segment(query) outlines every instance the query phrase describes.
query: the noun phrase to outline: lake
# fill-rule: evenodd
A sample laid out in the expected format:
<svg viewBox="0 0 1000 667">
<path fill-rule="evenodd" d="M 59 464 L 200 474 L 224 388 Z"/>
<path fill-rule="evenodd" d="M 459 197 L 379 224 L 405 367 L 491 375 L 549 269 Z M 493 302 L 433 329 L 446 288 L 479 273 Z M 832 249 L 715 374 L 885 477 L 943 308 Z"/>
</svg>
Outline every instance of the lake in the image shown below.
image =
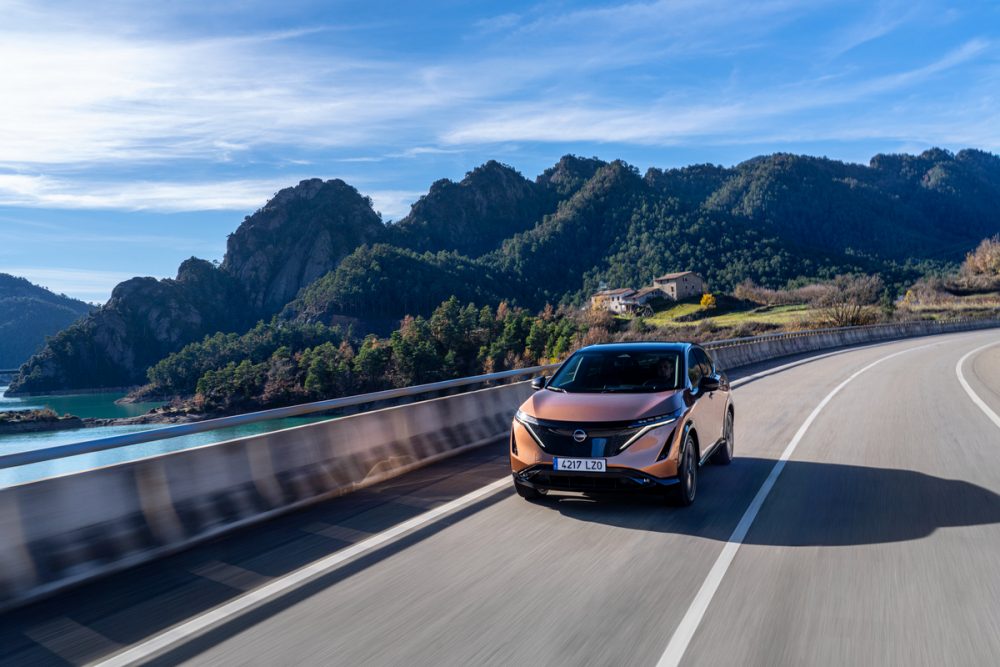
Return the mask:
<svg viewBox="0 0 1000 667">
<path fill-rule="evenodd" d="M 0 469 L 0 487 L 11 485 L 188 448 L 326 420 L 329 416 L 309 416 L 273 420 L 152 442 L 8 469 Z M 160 403 L 147 403 L 118 405 L 114 403 L 122 394 L 92 394 L 26 397 L 7 397 L 3 395 L 7 387 L 3 385 L 0 389 L 0 411 L 49 407 L 61 414 L 69 413 L 81 417 L 105 418 L 134 416 L 145 413 Z M 96 427 L 11 435 L 0 435 L 0 454 L 34 450 L 156 428 L 164 426 L 155 424 Z"/>
<path fill-rule="evenodd" d="M 23 397 L 5 397 L 7 386 L 0 386 L 0 412 L 16 410 L 49 408 L 61 415 L 70 414 L 83 418 L 116 418 L 137 416 L 161 405 L 161 402 L 153 402 L 126 404 L 118 404 L 114 402 L 124 397 L 124 393 L 104 393 Z"/>
</svg>

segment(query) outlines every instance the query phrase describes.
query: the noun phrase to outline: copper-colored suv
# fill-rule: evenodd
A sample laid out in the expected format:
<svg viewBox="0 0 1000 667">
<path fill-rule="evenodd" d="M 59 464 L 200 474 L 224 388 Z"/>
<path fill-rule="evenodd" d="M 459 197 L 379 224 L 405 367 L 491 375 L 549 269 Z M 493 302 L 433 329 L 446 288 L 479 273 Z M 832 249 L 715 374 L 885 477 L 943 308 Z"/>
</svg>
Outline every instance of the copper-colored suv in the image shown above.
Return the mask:
<svg viewBox="0 0 1000 667">
<path fill-rule="evenodd" d="M 734 409 L 728 378 L 716 368 L 711 357 L 703 348 L 690 343 L 625 343 L 589 346 L 578 351 L 565 361 L 551 378 L 536 378 L 532 384 L 537 391 L 522 404 L 515 416 L 509 443 L 514 484 L 520 496 L 531 499 L 551 490 L 593 493 L 636 490 L 660 492 L 682 505 L 690 505 L 696 497 L 698 467 L 708 460 L 727 465 L 733 458 Z"/>
</svg>

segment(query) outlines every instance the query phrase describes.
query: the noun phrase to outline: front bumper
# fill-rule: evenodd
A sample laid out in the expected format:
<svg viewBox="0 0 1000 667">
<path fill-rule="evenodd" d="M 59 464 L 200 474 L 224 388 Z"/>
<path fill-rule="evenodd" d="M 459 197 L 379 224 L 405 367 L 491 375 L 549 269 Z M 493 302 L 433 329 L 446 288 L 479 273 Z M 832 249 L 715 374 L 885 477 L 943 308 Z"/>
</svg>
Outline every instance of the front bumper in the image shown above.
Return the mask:
<svg viewBox="0 0 1000 667">
<path fill-rule="evenodd" d="M 638 492 L 647 491 L 655 493 L 680 482 L 676 476 L 663 478 L 655 477 L 641 471 L 627 468 L 608 468 L 607 472 L 602 473 L 573 471 L 554 471 L 552 464 L 535 464 L 511 474 L 516 482 L 535 489 L 589 493 Z"/>
</svg>

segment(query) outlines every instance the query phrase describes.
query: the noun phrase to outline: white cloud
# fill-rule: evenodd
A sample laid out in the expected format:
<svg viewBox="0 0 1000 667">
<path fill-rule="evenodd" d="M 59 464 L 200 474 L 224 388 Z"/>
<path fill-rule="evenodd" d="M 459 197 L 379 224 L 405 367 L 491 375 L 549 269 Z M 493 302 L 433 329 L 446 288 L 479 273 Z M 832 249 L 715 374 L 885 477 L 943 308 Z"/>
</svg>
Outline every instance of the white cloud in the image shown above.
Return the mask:
<svg viewBox="0 0 1000 667">
<path fill-rule="evenodd" d="M 378 190 L 362 193 L 371 197 L 374 203 L 374 208 L 382 213 L 385 220 L 397 220 L 408 214 L 411 206 L 424 193 L 419 191 L 401 190 Z"/>
<path fill-rule="evenodd" d="M 0 174 L 0 206 L 12 206 L 73 209 L 139 210 L 166 212 L 218 210 L 252 211 L 262 206 L 275 192 L 301 179 L 293 177 L 191 183 L 134 181 L 123 183 L 95 183 L 84 180 L 61 179 L 38 175 L 12 174 Z"/>
<path fill-rule="evenodd" d="M 190 6 L 117 4 L 122 14 L 150 14 L 109 23 L 114 12 L 95 13 L 79 2 L 39 8 L 32 3 L 0 1 L 4 22 L 0 29 L 0 168 L 0 205 L 166 211 L 257 208 L 272 192 L 295 181 L 289 176 L 195 184 L 127 175 L 170 172 L 194 164 L 200 174 L 212 173 L 213 162 L 233 162 L 260 171 L 292 165 L 344 162 L 371 163 L 498 147 L 505 142 L 589 142 L 655 145 L 762 141 L 847 104 L 903 90 L 990 52 L 994 44 L 973 39 L 931 64 L 885 75 L 847 67 L 828 72 L 830 53 L 841 54 L 896 29 L 917 14 L 899 13 L 894 0 L 832 35 L 820 29 L 815 49 L 788 57 L 788 24 L 827 6 L 838 7 L 832 0 L 803 3 L 797 0 L 664 0 L 579 8 L 571 3 L 540 3 L 521 12 L 470 22 L 470 31 L 491 32 L 489 39 L 468 40 L 461 58 L 429 48 L 400 54 L 389 47 L 338 49 L 338 40 L 314 39 L 325 27 L 221 37 L 183 35 L 178 16 L 197 13 Z M 375 205 L 392 218 L 405 214 L 410 193 L 367 182 L 380 190 Z M 848 131 L 858 122 L 850 114 L 833 115 L 814 140 Z M 973 101 L 979 93 L 966 81 L 952 96 L 956 107 Z M 899 104 L 923 111 L 919 94 Z M 758 68 L 771 52 L 780 66 Z M 754 51 L 748 59 L 731 56 L 738 51 Z M 928 126 L 940 126 L 944 119 L 928 118 Z"/>
<path fill-rule="evenodd" d="M 774 133 L 776 122 L 798 112 L 830 110 L 913 86 L 985 54 L 993 45 L 982 39 L 972 39 L 934 61 L 916 68 L 860 80 L 843 82 L 836 79 L 805 80 L 764 90 L 727 92 L 707 87 L 700 99 L 665 100 L 640 108 L 633 105 L 610 105 L 606 102 L 558 100 L 507 105 L 482 118 L 454 127 L 441 137 L 445 144 L 457 145 L 511 141 L 574 142 L 580 141 L 670 145 L 694 138 L 711 137 L 711 141 L 742 143 L 748 140 L 762 140 Z M 812 140 L 819 140 L 845 130 L 843 123 L 816 128 Z M 892 128 L 883 128 L 884 136 L 895 136 Z"/>
<path fill-rule="evenodd" d="M 148 40 L 86 33 L 16 32 L 0 30 L 0 88 L 5 92 L 0 122 L 0 165 L 56 165 L 115 161 L 191 158 L 224 161 L 255 147 L 287 144 L 317 146 L 362 145 L 414 115 L 454 104 L 466 90 L 449 77 L 445 88 L 434 71 L 411 66 L 327 55 L 318 65 L 305 64 L 298 54 L 267 43 L 295 37 L 298 33 L 212 40 Z"/>
</svg>

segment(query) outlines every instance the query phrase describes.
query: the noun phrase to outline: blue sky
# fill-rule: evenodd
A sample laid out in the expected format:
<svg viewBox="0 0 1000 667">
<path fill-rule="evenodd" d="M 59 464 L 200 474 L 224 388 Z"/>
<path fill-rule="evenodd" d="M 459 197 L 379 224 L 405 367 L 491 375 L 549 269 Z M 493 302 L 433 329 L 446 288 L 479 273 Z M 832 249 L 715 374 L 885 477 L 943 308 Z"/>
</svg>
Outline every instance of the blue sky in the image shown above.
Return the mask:
<svg viewBox="0 0 1000 667">
<path fill-rule="evenodd" d="M 706 0 L 654 2 L 313 2 L 0 2 L 0 269 L 86 300 L 105 301 L 115 283 L 134 275 L 170 276 L 188 255 L 221 260 L 227 234 L 279 189 L 309 177 L 342 178 L 372 197 L 386 219 L 398 219 L 438 177 L 456 178 L 490 158 L 506 161 L 531 179 L 566 153 L 624 159 L 642 169 L 708 162 L 730 165 L 759 154 L 786 150 L 864 163 L 878 152 L 915 152 L 930 147 L 1000 149 L 1000 5 L 993 2 Z"/>
</svg>

